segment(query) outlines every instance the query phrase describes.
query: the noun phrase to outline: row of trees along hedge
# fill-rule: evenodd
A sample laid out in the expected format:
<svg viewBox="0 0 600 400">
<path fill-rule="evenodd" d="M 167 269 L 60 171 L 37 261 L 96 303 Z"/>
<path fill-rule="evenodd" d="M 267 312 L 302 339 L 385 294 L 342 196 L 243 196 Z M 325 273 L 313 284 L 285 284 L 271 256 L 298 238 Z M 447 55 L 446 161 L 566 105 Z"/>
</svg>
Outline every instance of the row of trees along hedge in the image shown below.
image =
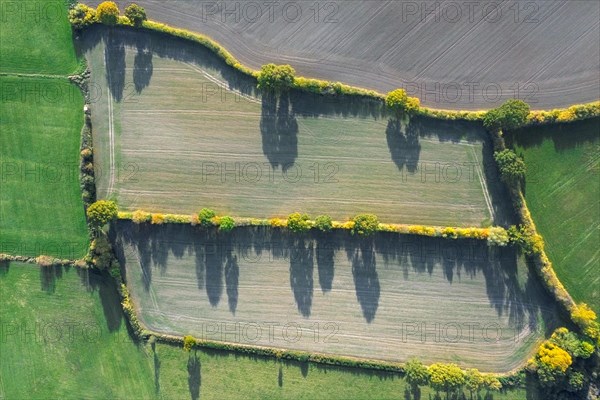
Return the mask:
<svg viewBox="0 0 600 400">
<path fill-rule="evenodd" d="M 251 70 L 243 65 L 218 43 L 206 36 L 152 21 L 148 21 L 145 10 L 136 4 L 129 4 L 123 16 L 114 2 L 102 2 L 96 9 L 78 3 L 69 12 L 69 20 L 76 30 L 97 23 L 112 25 L 133 26 L 164 33 L 190 40 L 205 46 L 231 66 L 241 72 L 256 78 L 258 87 L 265 90 L 284 90 L 292 88 L 323 95 L 338 95 L 361 96 L 383 102 L 394 115 L 401 113 L 413 114 L 448 120 L 463 120 L 482 121 L 489 127 L 500 127 L 508 129 L 526 124 L 539 124 L 557 122 L 568 122 L 600 116 L 600 101 L 581 105 L 575 105 L 565 109 L 558 109 L 547 111 L 530 111 L 528 106 L 520 100 L 510 100 L 499 108 L 488 111 L 460 111 L 438 110 L 421 107 L 418 98 L 408 96 L 404 89 L 397 89 L 383 95 L 371 90 L 354 87 L 340 83 L 295 76 L 295 70 L 289 65 L 266 64 L 258 71 Z M 522 115 L 527 111 L 524 121 Z"/>
</svg>

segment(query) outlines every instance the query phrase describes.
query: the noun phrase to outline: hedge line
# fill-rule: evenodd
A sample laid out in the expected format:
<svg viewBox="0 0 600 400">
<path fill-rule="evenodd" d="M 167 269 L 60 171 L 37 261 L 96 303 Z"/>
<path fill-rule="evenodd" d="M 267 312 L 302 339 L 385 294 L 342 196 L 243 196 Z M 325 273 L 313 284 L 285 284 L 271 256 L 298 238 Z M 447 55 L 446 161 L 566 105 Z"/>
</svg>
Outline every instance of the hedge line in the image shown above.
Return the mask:
<svg viewBox="0 0 600 400">
<path fill-rule="evenodd" d="M 480 228 L 474 227 L 445 227 L 416 225 L 379 223 L 376 231 L 383 232 L 393 232 L 401 234 L 406 234 L 433 237 L 439 237 L 451 239 L 472 239 L 487 240 L 493 244 L 498 244 L 498 242 L 491 240 L 494 234 L 501 234 L 507 232 L 501 227 Z M 130 220 L 136 223 L 147 223 L 159 225 L 165 223 L 172 223 L 198 225 L 200 223 L 196 214 L 190 215 L 150 213 L 140 210 L 133 212 L 123 212 L 119 211 L 117 219 Z M 289 220 L 280 218 L 263 219 L 249 218 L 233 218 L 236 227 L 259 226 L 268 226 L 276 228 L 286 228 Z M 345 230 L 352 230 L 354 226 L 354 221 L 348 221 L 344 222 L 336 221 L 332 221 L 332 229 Z M 213 226 L 219 226 L 220 220 L 224 216 L 216 216 L 210 220 Z M 312 229 L 316 229 L 314 220 L 309 220 L 308 222 Z"/>
<path fill-rule="evenodd" d="M 120 16 L 117 21 L 117 25 L 124 27 L 163 33 L 197 43 L 209 49 L 227 64 L 238 71 L 255 79 L 259 76 L 259 72 L 244 65 L 220 44 L 206 35 L 170 26 L 166 24 L 146 19 L 139 27 L 133 25 L 126 16 Z M 380 101 L 383 107 L 386 96 L 376 91 L 348 85 L 338 82 L 334 82 L 304 77 L 295 77 L 293 88 L 311 93 L 323 95 L 335 95 L 358 96 Z M 567 108 L 548 111 L 532 111 L 529 116 L 528 123 L 535 124 L 558 122 L 570 122 L 600 115 L 600 101 L 587 104 L 577 105 Z M 487 111 L 450 110 L 436 109 L 420 106 L 414 114 L 445 120 L 456 120 L 481 121 Z M 83 25 L 78 27 L 74 24 L 75 29 L 98 23 L 90 13 L 90 20 L 83 23 Z"/>
</svg>

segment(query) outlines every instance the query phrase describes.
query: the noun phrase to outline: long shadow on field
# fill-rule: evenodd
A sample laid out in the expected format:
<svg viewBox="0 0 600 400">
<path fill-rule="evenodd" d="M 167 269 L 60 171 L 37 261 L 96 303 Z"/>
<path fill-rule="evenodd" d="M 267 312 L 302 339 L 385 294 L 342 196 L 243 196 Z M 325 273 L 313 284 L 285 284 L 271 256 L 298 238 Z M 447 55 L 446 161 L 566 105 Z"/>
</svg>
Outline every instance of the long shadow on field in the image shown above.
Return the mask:
<svg viewBox="0 0 600 400">
<path fill-rule="evenodd" d="M 200 396 L 201 378 L 201 363 L 199 357 L 195 351 L 193 355 L 190 353 L 187 364 L 188 378 L 188 386 L 191 398 L 191 400 L 198 400 Z"/>
<path fill-rule="evenodd" d="M 368 324 L 374 320 L 379 303 L 380 291 L 380 286 L 376 267 L 375 250 L 373 238 L 359 239 L 352 237 L 346 241 L 346 250 L 348 257 L 352 264 L 352 271 L 355 287 L 357 299 L 362 309 L 363 315 Z"/>
<path fill-rule="evenodd" d="M 516 146 L 526 148 L 539 146 L 546 140 L 552 140 L 555 150 L 559 152 L 570 149 L 597 142 L 600 138 L 600 118 L 591 119 L 567 124 L 558 124 L 539 126 L 532 126 L 505 133 L 507 145 L 511 147 Z"/>
<path fill-rule="evenodd" d="M 320 232 L 316 234 L 316 260 L 318 269 L 319 281 L 320 286 L 323 293 L 331 292 L 334 276 L 335 253 L 336 249 L 328 234 Z"/>
<path fill-rule="evenodd" d="M 255 78 L 242 74 L 228 65 L 205 47 L 197 43 L 155 32 L 143 32 L 123 27 L 115 27 L 109 28 L 99 25 L 86 28 L 77 42 L 77 48 L 80 54 L 84 54 L 94 48 L 110 30 L 115 33 L 111 39 L 116 48 L 123 49 L 121 53 L 124 57 L 125 51 L 136 49 L 140 56 L 137 60 L 138 67 L 136 72 L 136 63 L 134 59 L 134 82 L 136 89 L 143 90 L 148 84 L 153 71 L 151 65 L 152 55 L 194 65 L 213 74 L 215 70 L 219 73 L 219 79 L 223 79 L 228 89 L 237 91 L 247 95 L 257 95 L 256 82 Z M 218 96 L 222 95 L 219 85 L 215 83 L 214 87 L 207 88 L 206 93 L 199 93 L 198 96 L 204 96 L 211 95 Z M 110 59 L 111 70 L 121 70 L 121 64 L 124 71 L 124 58 Z M 140 53 L 139 48 L 145 49 Z"/>
<path fill-rule="evenodd" d="M 410 173 L 415 173 L 418 168 L 421 146 L 419 143 L 419 138 L 421 127 L 420 119 L 412 119 L 407 124 L 403 124 L 401 120 L 395 118 L 389 120 L 386 130 L 386 137 L 388 146 L 392 159 L 400 171 L 402 172 L 404 168 Z"/>
<path fill-rule="evenodd" d="M 314 254 L 313 241 L 302 238 L 296 238 L 292 237 L 289 244 L 290 252 L 290 283 L 298 309 L 303 316 L 308 318 L 310 315 L 313 296 L 313 286 Z"/>
<path fill-rule="evenodd" d="M 114 332 L 119 330 L 124 319 L 122 307 L 120 303 L 120 297 L 117 288 L 114 284 L 114 280 L 105 272 L 99 272 L 95 270 L 88 269 L 84 270 L 77 269 L 80 279 L 89 292 L 98 292 L 107 326 L 108 332 Z"/>
<path fill-rule="evenodd" d="M 125 80 L 125 70 L 126 66 L 125 57 L 125 47 L 123 42 L 120 38 L 118 33 L 114 29 L 109 29 L 104 38 L 105 44 L 105 64 L 107 68 L 106 80 L 112 96 L 116 102 L 121 102 L 123 95 Z"/>
<path fill-rule="evenodd" d="M 283 92 L 278 96 L 273 93 L 265 93 L 262 98 L 260 127 L 262 142 L 263 153 L 267 158 L 273 169 L 281 167 L 284 172 L 288 170 L 294 163 L 298 155 L 298 123 L 293 113 L 290 109 L 289 98 L 289 92 Z"/>
<path fill-rule="evenodd" d="M 48 266 L 40 266 L 40 278 L 41 290 L 42 290 L 48 293 L 54 293 L 56 288 L 56 281 L 62 277 L 63 267 L 59 265 L 52 265 Z"/>
<path fill-rule="evenodd" d="M 10 263 L 9 261 L 5 260 L 0 260 L 0 278 L 8 274 Z"/>
<path fill-rule="evenodd" d="M 153 64 L 152 62 L 153 54 L 147 47 L 147 42 L 141 35 L 137 39 L 137 52 L 134 59 L 133 80 L 136 92 L 141 93 L 143 89 L 149 85 L 153 72 Z"/>
</svg>

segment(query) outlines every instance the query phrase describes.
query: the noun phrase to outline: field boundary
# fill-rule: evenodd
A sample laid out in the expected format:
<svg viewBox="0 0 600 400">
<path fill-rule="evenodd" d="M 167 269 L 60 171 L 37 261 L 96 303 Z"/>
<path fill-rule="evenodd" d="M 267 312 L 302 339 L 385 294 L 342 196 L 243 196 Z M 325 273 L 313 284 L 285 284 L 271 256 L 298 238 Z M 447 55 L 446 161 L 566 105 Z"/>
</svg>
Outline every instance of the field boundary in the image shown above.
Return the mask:
<svg viewBox="0 0 600 400">
<path fill-rule="evenodd" d="M 378 223 L 376 232 L 389 232 L 401 234 L 443 238 L 450 239 L 464 239 L 487 240 L 489 244 L 503 246 L 508 245 L 508 235 L 503 227 L 493 226 L 487 228 L 416 225 L 389 223 Z M 150 224 L 154 225 L 173 224 L 188 224 L 193 226 L 200 225 L 204 227 L 220 227 L 222 219 L 231 218 L 235 225 L 229 229 L 234 229 L 238 227 L 261 226 L 276 228 L 287 228 L 289 219 L 279 218 L 266 219 L 222 216 L 216 216 L 207 221 L 201 222 L 196 214 L 187 215 L 181 214 L 173 214 L 151 213 L 138 210 L 134 212 L 127 212 L 119 211 L 117 218 L 121 220 L 130 220 L 137 224 Z M 339 221 L 332 221 L 329 229 L 322 231 L 337 230 L 352 230 L 355 225 L 353 220 L 343 222 Z M 316 220 L 306 220 L 307 229 L 319 229 L 316 225 Z"/>
</svg>

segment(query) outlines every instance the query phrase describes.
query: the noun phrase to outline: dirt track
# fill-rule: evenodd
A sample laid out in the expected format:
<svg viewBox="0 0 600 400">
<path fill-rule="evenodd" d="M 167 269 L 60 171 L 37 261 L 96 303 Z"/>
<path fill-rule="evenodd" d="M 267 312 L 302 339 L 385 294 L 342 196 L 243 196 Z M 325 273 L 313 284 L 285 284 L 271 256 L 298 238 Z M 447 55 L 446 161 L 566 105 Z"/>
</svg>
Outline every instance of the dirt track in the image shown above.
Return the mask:
<svg viewBox="0 0 600 400">
<path fill-rule="evenodd" d="M 518 97 L 530 103 L 534 109 L 545 109 L 598 100 L 600 96 L 600 22 L 600 3 L 593 1 L 522 1 L 430 2 L 425 5 L 423 1 L 354 1 L 320 2 L 308 1 L 280 2 L 275 6 L 268 6 L 263 2 L 227 2 L 139 0 L 139 4 L 146 8 L 149 18 L 208 35 L 222 44 L 243 63 L 256 69 L 266 62 L 288 63 L 294 66 L 300 75 L 342 82 L 385 92 L 397 87 L 404 87 L 429 107 L 451 109 L 487 109 L 495 106 L 509 97 Z M 128 2 L 119 1 L 122 10 Z"/>
</svg>

